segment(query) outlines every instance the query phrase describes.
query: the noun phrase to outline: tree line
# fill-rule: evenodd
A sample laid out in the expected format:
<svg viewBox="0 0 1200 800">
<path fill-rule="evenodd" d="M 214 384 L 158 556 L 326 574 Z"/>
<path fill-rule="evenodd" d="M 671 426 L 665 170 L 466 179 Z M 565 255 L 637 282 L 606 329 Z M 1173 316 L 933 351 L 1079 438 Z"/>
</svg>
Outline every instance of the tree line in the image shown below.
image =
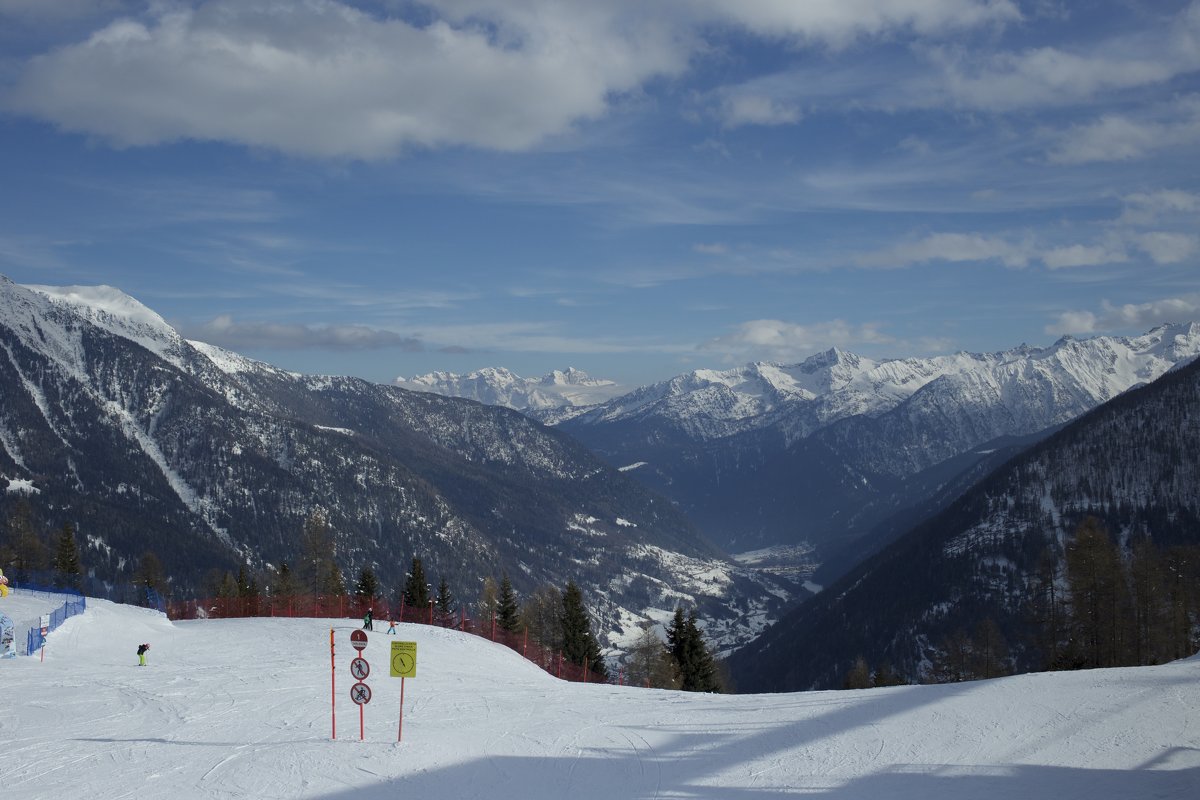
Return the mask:
<svg viewBox="0 0 1200 800">
<path fill-rule="evenodd" d="M 1158 546 L 1148 534 L 1129 536 L 1122 545 L 1096 517 L 1084 518 L 1065 545 L 1052 544 L 1044 548 L 1027 583 L 1028 598 L 1017 619 L 1022 633 L 1016 644 L 1036 654 L 1035 665 L 1043 671 L 1154 665 L 1194 655 L 1200 645 L 1200 545 Z M 955 628 L 931 647 L 924 682 L 943 683 L 1001 677 L 1015 671 L 1012 646 L 993 617 L 984 615 L 973 629 Z M 906 682 L 885 662 L 872 669 L 860 656 L 843 678 L 844 688 L 864 688 Z"/>
</svg>

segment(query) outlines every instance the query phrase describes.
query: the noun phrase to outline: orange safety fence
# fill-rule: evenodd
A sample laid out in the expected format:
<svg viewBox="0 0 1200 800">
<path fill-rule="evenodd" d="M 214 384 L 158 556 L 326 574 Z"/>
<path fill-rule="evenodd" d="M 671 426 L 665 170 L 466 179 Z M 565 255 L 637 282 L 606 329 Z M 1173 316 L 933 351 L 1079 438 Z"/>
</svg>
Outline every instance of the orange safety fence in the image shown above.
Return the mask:
<svg viewBox="0 0 1200 800">
<path fill-rule="evenodd" d="M 457 630 L 485 638 L 510 648 L 552 675 L 567 681 L 592 683 L 605 682 L 604 677 L 580 664 L 567 660 L 561 652 L 544 646 L 523 630 L 509 632 L 500 627 L 493 614 L 491 619 L 480 621 L 467 615 L 464 607 L 445 613 L 432 604 L 419 608 L 380 601 L 374 602 L 353 596 L 294 595 L 281 597 L 225 597 L 167 602 L 167 616 L 173 620 L 220 619 L 255 617 L 362 619 L 369 608 L 373 610 L 373 628 L 375 632 L 385 632 L 390 622 L 428 625 Z"/>
</svg>

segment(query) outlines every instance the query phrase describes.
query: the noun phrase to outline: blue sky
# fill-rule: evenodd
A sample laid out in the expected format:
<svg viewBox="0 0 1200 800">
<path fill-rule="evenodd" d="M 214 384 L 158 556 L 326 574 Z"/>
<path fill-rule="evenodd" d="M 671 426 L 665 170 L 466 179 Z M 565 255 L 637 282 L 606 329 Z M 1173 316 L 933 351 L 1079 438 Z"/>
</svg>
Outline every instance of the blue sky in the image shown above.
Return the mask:
<svg viewBox="0 0 1200 800">
<path fill-rule="evenodd" d="M 113 285 L 154 308 L 185 334 L 299 371 L 359 375 L 373 380 L 502 365 L 529 377 L 569 365 L 635 386 L 702 366 L 722 368 L 754 360 L 793 362 L 832 345 L 878 358 L 1047 344 L 1064 334 L 1139 333 L 1161 322 L 1200 318 L 1200 0 L 1060 2 L 1053 0 L 657 0 L 210 1 L 0 0 L 0 272 L 21 283 Z"/>
</svg>

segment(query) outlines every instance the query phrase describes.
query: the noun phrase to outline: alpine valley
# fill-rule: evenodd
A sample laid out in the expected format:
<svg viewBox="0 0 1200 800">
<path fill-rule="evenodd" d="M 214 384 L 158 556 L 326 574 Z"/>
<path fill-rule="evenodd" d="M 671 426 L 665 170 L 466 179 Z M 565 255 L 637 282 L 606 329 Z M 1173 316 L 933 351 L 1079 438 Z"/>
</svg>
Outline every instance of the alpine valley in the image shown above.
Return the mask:
<svg viewBox="0 0 1200 800">
<path fill-rule="evenodd" d="M 602 643 L 620 651 L 636 638 L 645 619 L 665 624 L 678 604 L 695 609 L 709 638 L 746 690 L 779 690 L 834 685 L 856 655 L 887 660 L 912 680 L 922 676 L 932 640 L 982 609 L 1019 640 L 1035 551 L 1064 544 L 1084 517 L 1095 514 L 1123 539 L 1151 527 L 1164 543 L 1187 541 L 1197 526 L 1195 417 L 1200 324 L 1164 325 L 1135 338 L 1099 337 L 995 352 L 879 361 L 832 349 L 797 364 L 756 363 L 727 371 L 699 370 L 623 394 L 615 384 L 571 369 L 529 381 L 499 368 L 460 376 L 440 372 L 384 385 L 349 377 L 299 375 L 182 336 L 153 311 L 113 288 L 22 286 L 0 279 L 0 513 L 26 503 L 47 528 L 75 525 L 94 576 L 114 584 L 128 580 L 143 553 L 157 553 L 180 594 L 195 593 L 208 573 L 245 567 L 268 574 L 296 556 L 305 519 L 320 511 L 335 533 L 338 562 L 348 576 L 371 566 L 387 590 L 400 584 L 411 557 L 470 599 L 484 576 L 508 575 L 519 592 L 575 581 L 588 597 Z M 1027 669 L 1039 658 L 1034 648 L 1016 648 L 1012 663 Z"/>
<path fill-rule="evenodd" d="M 817 582 L 826 583 L 944 505 L 996 466 L 1078 416 L 1193 359 L 1200 351 L 1200 324 L 1162 325 L 1140 337 L 1064 338 L 1043 349 L 1023 345 L 1003 352 L 876 361 L 834 349 L 793 365 L 758 363 L 727 371 L 698 370 L 585 409 L 570 407 L 527 411 L 577 438 L 600 456 L 674 501 L 713 541 L 749 561 L 789 562 L 801 572 L 821 564 Z"/>
<path fill-rule="evenodd" d="M 459 596 L 474 599 L 482 576 L 508 574 L 518 592 L 576 581 L 598 618 L 601 643 L 618 644 L 635 636 L 643 619 L 667 620 L 678 603 L 695 606 L 710 623 L 709 635 L 727 650 L 752 638 L 799 589 L 784 579 L 737 565 L 700 534 L 677 508 L 598 459 L 572 438 L 508 409 L 349 378 L 296 375 L 203 343 L 186 341 L 158 315 L 121 291 L 107 287 L 24 287 L 0 276 L 0 482 L 6 519 L 18 502 L 28 502 L 40 523 L 53 529 L 72 522 L 85 546 L 85 562 L 94 576 L 112 582 L 127 581 L 143 552 L 155 552 L 181 594 L 196 591 L 210 570 L 266 569 L 296 558 L 304 522 L 315 510 L 323 513 L 335 535 L 338 561 L 348 577 L 370 565 L 386 588 L 398 586 L 412 557 L 419 556 L 430 579 L 446 578 Z"/>
</svg>

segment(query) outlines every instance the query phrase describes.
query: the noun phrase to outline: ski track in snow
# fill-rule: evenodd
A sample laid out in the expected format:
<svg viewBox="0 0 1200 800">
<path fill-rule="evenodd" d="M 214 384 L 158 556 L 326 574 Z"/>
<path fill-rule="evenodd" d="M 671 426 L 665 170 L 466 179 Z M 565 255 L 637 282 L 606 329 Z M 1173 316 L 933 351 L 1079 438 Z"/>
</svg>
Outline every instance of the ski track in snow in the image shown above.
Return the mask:
<svg viewBox="0 0 1200 800">
<path fill-rule="evenodd" d="M 352 620 L 256 619 L 171 623 L 155 612 L 91 600 L 86 614 L 71 619 L 49 637 L 44 664 L 33 656 L 0 661 L 0 788 L 12 798 L 172 798 L 381 800 L 399 797 L 573 800 L 644 798 L 717 800 L 801 795 L 830 799 L 949 800 L 1196 798 L 1200 774 L 1200 657 L 1160 667 L 1030 675 L 975 683 L 838 692 L 722 696 L 559 682 L 504 647 L 450 631 L 403 624 L 397 639 L 418 642 L 418 676 L 407 681 L 403 744 L 395 742 L 400 682 L 387 675 L 390 636 L 370 633 L 372 702 L 365 709 L 366 741 L 359 742 L 359 714 L 349 698 Z M 337 629 L 337 740 L 330 740 L 330 623 Z M 19 592 L 1 603 L 27 617 L 52 610 L 53 602 Z M 136 667 L 136 644 L 151 641 L 148 668 Z"/>
</svg>

